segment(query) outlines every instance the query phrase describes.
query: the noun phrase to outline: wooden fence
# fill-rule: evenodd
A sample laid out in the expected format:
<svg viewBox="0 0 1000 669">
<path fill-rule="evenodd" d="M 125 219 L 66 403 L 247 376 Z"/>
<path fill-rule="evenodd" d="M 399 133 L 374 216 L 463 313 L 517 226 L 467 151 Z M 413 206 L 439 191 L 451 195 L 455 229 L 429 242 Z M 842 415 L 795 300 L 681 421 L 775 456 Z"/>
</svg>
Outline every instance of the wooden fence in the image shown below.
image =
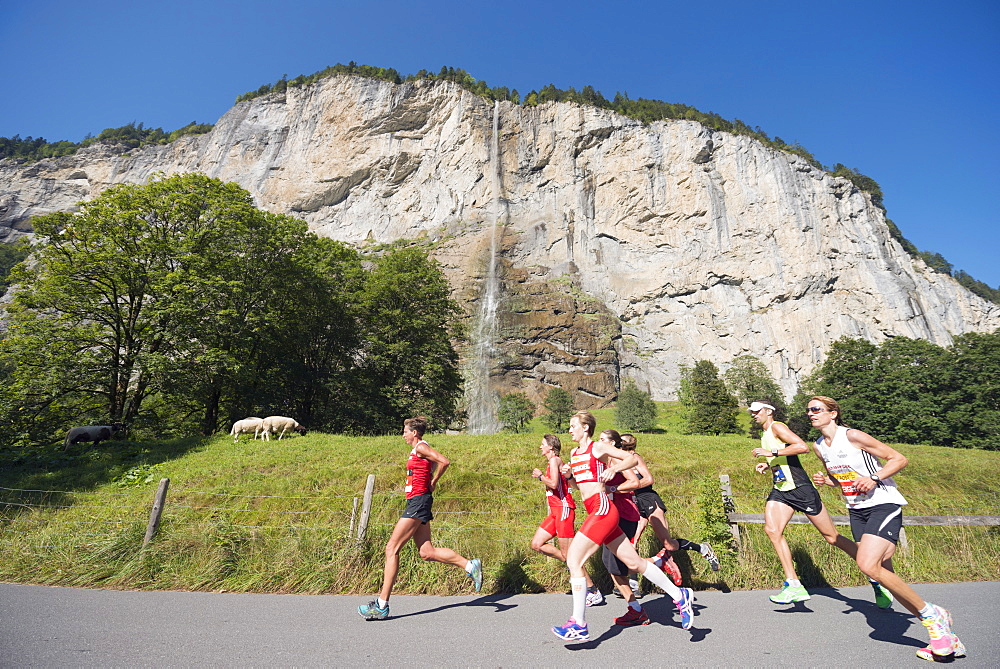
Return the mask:
<svg viewBox="0 0 1000 669">
<path fill-rule="evenodd" d="M 1000 526 L 1000 516 L 903 516 L 903 528 L 900 534 L 900 548 L 905 550 L 908 545 L 904 526 L 980 525 L 985 526 Z M 730 532 L 738 546 L 740 541 L 739 523 L 752 523 L 761 524 L 765 522 L 763 513 L 736 513 L 732 493 L 729 475 L 719 475 L 721 494 L 728 521 Z M 812 522 L 803 514 L 796 512 L 788 523 L 793 524 L 808 524 Z M 849 515 L 831 515 L 835 525 L 850 525 Z"/>
</svg>

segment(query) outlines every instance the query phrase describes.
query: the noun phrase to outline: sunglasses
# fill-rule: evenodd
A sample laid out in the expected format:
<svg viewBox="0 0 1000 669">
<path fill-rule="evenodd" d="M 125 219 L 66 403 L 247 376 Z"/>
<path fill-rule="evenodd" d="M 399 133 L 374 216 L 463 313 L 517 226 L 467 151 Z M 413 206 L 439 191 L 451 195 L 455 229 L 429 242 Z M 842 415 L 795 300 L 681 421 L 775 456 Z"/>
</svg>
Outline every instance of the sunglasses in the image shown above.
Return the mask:
<svg viewBox="0 0 1000 669">
<path fill-rule="evenodd" d="M 824 412 L 829 410 L 823 407 L 808 407 L 806 411 L 807 414 L 814 414 Z"/>
</svg>

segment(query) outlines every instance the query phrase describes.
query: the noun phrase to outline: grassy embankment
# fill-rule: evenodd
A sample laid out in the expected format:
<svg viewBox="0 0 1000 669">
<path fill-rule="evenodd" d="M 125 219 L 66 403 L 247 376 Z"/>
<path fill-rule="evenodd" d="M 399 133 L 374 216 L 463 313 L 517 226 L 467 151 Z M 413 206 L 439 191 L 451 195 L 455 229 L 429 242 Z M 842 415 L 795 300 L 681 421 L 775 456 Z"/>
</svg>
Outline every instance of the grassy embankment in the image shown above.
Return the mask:
<svg viewBox="0 0 1000 669">
<path fill-rule="evenodd" d="M 243 441 L 235 446 L 229 437 L 154 444 L 120 443 L 67 455 L 42 455 L 3 466 L 0 482 L 0 581 L 94 587 L 262 592 L 372 593 L 380 584 L 383 546 L 402 506 L 403 464 L 408 450 L 399 436 L 364 438 L 311 434 L 275 442 Z M 434 541 L 484 561 L 488 592 L 565 591 L 569 585 L 564 565 L 530 551 L 528 543 L 545 511 L 542 491 L 529 472 L 543 462 L 536 446 L 544 430 L 537 420 L 531 435 L 429 435 L 429 441 L 453 461 L 435 497 Z M 761 512 L 769 478 L 755 474 L 749 451 L 755 442 L 740 436 L 703 437 L 678 434 L 673 408 L 665 407 L 660 433 L 639 435 L 640 450 L 650 465 L 676 535 L 713 542 L 723 562 L 723 570 L 713 574 L 699 556 L 681 552 L 677 560 L 694 588 L 777 589 L 783 576 L 761 525 L 743 525 L 739 551 L 726 546 L 727 530 L 719 522 L 718 474 L 730 474 L 738 512 Z M 996 474 L 1000 469 L 999 453 L 909 445 L 900 447 L 911 463 L 897 480 L 909 501 L 908 515 L 1000 515 Z M 906 581 L 995 580 L 1000 574 L 1000 527 L 908 527 L 909 549 L 896 558 L 896 567 Z M 806 585 L 861 585 L 865 580 L 844 555 L 826 545 L 811 526 L 789 526 L 787 535 Z M 458 569 L 419 561 L 411 545 L 404 550 L 397 593 L 469 593 L 469 582 Z M 361 497 L 368 473 L 376 473 L 375 500 L 367 541 L 359 545 L 348 536 L 353 500 Z M 157 481 L 164 476 L 171 481 L 159 534 L 140 558 L 140 550 Z M 845 513 L 834 490 L 821 493 L 832 513 Z M 613 411 L 598 411 L 599 429 L 612 425 Z M 646 532 L 641 553 L 655 553 L 651 532 Z M 595 561 L 594 574 L 607 589 L 609 581 Z M 811 472 L 819 465 L 811 454 L 805 458 Z"/>
</svg>

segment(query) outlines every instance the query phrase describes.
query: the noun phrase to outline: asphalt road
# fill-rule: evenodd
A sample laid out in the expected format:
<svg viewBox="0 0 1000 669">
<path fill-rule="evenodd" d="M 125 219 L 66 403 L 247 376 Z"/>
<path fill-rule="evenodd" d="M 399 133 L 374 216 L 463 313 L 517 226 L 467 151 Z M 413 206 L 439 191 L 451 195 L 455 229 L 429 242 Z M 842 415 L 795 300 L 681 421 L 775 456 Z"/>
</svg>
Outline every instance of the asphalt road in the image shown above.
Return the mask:
<svg viewBox="0 0 1000 669">
<path fill-rule="evenodd" d="M 927 642 L 924 628 L 897 604 L 890 611 L 876 609 L 869 587 L 815 590 L 809 602 L 784 606 L 771 604 L 767 591 L 697 592 L 695 627 L 682 631 L 669 599 L 649 595 L 642 601 L 654 624 L 626 629 L 612 625 L 612 618 L 624 612 L 623 600 L 610 598 L 608 605 L 589 609 L 590 642 L 567 644 L 550 634 L 550 626 L 563 623 L 572 611 L 569 595 L 477 595 L 446 597 L 392 597 L 392 619 L 366 622 L 355 613 L 365 597 L 111 591 L 0 584 L 0 667 L 57 666 L 485 666 L 837 666 L 930 666 L 913 654 Z M 1000 666 L 1000 582 L 916 585 L 923 597 L 953 611 L 955 630 L 968 647 L 968 656 L 952 663 L 961 668 Z"/>
</svg>

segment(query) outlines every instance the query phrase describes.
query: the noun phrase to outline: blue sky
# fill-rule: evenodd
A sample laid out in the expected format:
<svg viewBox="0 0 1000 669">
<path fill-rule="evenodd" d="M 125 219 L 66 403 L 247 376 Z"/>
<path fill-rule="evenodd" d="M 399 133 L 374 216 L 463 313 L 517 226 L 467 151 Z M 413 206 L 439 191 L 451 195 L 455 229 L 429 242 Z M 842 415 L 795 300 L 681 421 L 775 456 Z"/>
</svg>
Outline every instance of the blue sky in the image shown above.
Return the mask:
<svg viewBox="0 0 1000 669">
<path fill-rule="evenodd" d="M 338 0 L 175 0 L 169 3 L 110 0 L 0 0 L 0 64 L 6 96 L 0 107 L 0 135 L 74 140 L 134 121 L 169 131 L 193 121 L 214 123 L 242 93 L 286 75 L 310 74 L 341 61 L 397 68 L 402 74 L 459 66 L 492 86 L 505 85 L 525 93 L 553 82 L 559 88 L 593 86 L 610 98 L 615 92 L 682 103 L 763 128 L 768 134 L 804 145 L 826 166 L 839 162 L 873 177 L 882 187 L 889 216 L 918 248 L 935 252 L 992 287 L 1000 285 L 998 258 L 1000 187 L 1000 6 L 995 0 L 791 2 L 591 1 L 480 2 L 468 0 L 342 2 Z"/>
</svg>

